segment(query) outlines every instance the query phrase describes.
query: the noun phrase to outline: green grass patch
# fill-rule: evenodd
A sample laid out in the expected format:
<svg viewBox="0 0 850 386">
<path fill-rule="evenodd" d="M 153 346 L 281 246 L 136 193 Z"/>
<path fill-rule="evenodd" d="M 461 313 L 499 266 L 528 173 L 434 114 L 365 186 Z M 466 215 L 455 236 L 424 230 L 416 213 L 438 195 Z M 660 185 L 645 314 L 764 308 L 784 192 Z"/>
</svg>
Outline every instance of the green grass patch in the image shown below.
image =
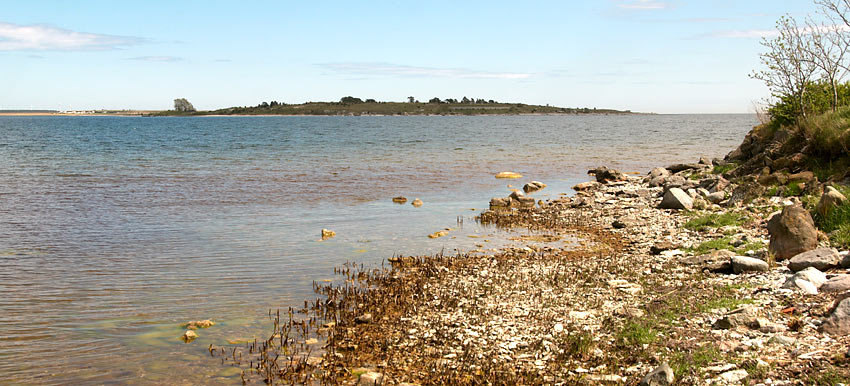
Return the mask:
<svg viewBox="0 0 850 386">
<path fill-rule="evenodd" d="M 734 169 L 738 167 L 737 163 L 731 163 L 731 162 L 724 165 L 720 165 L 714 166 L 711 173 L 714 174 L 723 174 Z"/>
<path fill-rule="evenodd" d="M 691 375 L 698 375 L 701 368 L 707 367 L 713 363 L 718 361 L 723 358 L 722 354 L 714 345 L 708 344 L 693 350 L 683 351 L 675 351 L 670 359 L 670 365 L 676 375 L 676 379 Z"/>
<path fill-rule="evenodd" d="M 844 204 L 835 208 L 825 216 L 821 216 L 818 212 L 812 211 L 813 218 L 817 227 L 829 235 L 831 243 L 835 246 L 845 248 L 850 247 L 850 200 Z M 850 186 L 834 185 L 834 187 L 846 197 L 850 194 Z M 816 201 L 813 200 L 814 205 L 810 206 L 810 210 L 816 205 Z"/>
<path fill-rule="evenodd" d="M 588 358 L 594 345 L 593 337 L 591 333 L 587 332 L 578 332 L 559 336 L 556 342 L 563 351 L 563 360 L 572 359 L 576 359 L 583 360 Z"/>
<path fill-rule="evenodd" d="M 652 327 L 648 321 L 639 322 L 631 321 L 626 323 L 616 336 L 616 341 L 623 346 L 631 346 L 649 344 L 654 343 L 658 338 L 658 333 L 655 328 Z"/>
<path fill-rule="evenodd" d="M 790 182 L 785 185 L 785 188 L 783 192 L 783 196 L 788 197 L 795 196 L 799 196 L 802 194 L 803 190 L 801 183 L 797 182 Z"/>
<path fill-rule="evenodd" d="M 839 384 L 846 384 L 850 383 L 850 377 L 847 373 L 847 370 L 830 366 L 829 368 L 823 368 L 815 370 L 813 373 L 807 374 L 804 384 L 816 386 L 833 386 Z"/>
<path fill-rule="evenodd" d="M 836 112 L 829 112 L 819 115 L 811 116 L 801 122 L 799 126 L 802 133 L 811 147 L 811 152 L 818 155 L 838 157 L 846 155 L 850 150 L 850 106 L 844 106 L 839 108 Z"/>
<path fill-rule="evenodd" d="M 746 216 L 733 212 L 721 213 L 723 214 L 711 213 L 692 218 L 682 226 L 687 229 L 701 231 L 711 228 L 717 228 L 731 225 L 738 226 L 743 225 L 747 218 Z"/>
</svg>

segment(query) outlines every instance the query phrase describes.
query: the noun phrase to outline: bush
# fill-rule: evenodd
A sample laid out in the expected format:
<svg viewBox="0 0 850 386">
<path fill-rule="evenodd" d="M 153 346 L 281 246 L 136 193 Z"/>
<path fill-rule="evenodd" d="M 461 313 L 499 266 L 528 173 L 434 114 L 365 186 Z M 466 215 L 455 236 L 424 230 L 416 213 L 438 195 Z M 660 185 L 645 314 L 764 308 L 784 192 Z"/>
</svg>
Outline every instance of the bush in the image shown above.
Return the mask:
<svg viewBox="0 0 850 386">
<path fill-rule="evenodd" d="M 800 124 L 800 130 L 811 146 L 811 153 L 817 155 L 828 157 L 837 156 L 846 156 L 850 150 L 850 106 L 843 106 L 836 111 L 809 117 Z"/>
<path fill-rule="evenodd" d="M 844 204 L 834 209 L 826 216 L 822 216 L 816 212 L 812 213 L 815 223 L 819 229 L 829 234 L 830 240 L 834 246 L 846 248 L 850 246 L 850 200 Z M 844 186 L 833 186 L 847 197 L 850 193 L 850 187 Z"/>
</svg>

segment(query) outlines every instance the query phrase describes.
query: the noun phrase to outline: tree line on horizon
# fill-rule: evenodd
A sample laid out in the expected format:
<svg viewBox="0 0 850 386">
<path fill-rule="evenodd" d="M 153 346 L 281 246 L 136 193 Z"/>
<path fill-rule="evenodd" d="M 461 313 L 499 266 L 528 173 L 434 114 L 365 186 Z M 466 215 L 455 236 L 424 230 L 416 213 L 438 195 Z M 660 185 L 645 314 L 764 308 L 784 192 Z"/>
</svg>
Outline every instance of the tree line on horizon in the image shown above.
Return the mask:
<svg viewBox="0 0 850 386">
<path fill-rule="evenodd" d="M 475 99 L 464 96 L 460 100 L 452 98 L 440 99 L 438 96 L 431 99 L 426 103 L 433 104 L 500 104 L 497 101 L 492 99 L 486 100 L 482 98 Z M 393 102 L 379 101 L 370 98 L 365 100 L 357 97 L 350 96 L 346 96 L 341 98 L 338 102 L 307 102 L 302 104 L 320 103 L 337 104 L 353 104 L 376 103 L 404 103 L 402 102 Z M 264 101 L 255 106 L 257 108 L 271 108 L 290 105 L 286 103 L 272 100 L 268 102 Z M 415 97 L 411 96 L 407 98 L 407 103 L 421 103 Z"/>
</svg>

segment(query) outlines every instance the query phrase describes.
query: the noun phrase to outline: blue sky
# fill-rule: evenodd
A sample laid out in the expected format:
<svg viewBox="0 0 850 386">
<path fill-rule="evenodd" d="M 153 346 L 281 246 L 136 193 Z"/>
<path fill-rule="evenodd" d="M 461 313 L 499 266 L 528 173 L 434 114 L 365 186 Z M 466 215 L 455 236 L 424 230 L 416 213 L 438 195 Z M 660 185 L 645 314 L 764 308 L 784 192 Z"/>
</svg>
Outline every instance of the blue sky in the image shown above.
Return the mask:
<svg viewBox="0 0 850 386">
<path fill-rule="evenodd" d="M 290 103 L 336 99 L 348 95 L 401 102 L 411 95 L 420 99 L 469 97 L 569 107 L 600 107 L 664 113 L 752 112 L 752 103 L 768 96 L 767 88 L 747 75 L 758 66 L 759 38 L 772 30 L 776 20 L 785 13 L 801 17 L 816 10 L 809 0 L 696 1 L 680 0 L 509 1 L 334 1 L 312 2 L 272 1 L 233 2 L 215 1 L 0 1 L 0 109 L 169 109 L 174 98 L 185 97 L 201 110 L 254 104 L 274 100 Z"/>
</svg>

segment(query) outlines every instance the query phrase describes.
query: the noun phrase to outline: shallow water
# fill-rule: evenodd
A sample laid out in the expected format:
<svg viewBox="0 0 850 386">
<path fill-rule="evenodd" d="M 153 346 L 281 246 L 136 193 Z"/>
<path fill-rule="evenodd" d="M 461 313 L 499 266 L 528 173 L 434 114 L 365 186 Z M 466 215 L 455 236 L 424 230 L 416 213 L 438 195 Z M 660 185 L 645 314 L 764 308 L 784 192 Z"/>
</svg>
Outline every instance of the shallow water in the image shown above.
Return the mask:
<svg viewBox="0 0 850 386">
<path fill-rule="evenodd" d="M 472 219 L 493 196 L 507 196 L 509 183 L 519 188 L 525 180 L 542 180 L 550 186 L 534 196 L 545 200 L 570 191 L 569 186 L 586 179 L 585 170 L 600 165 L 644 173 L 654 166 L 694 161 L 700 156 L 721 157 L 737 145 L 756 120 L 750 115 L 637 115 L 633 116 L 414 117 L 214 117 L 192 118 L 86 117 L 0 117 L 0 365 L 1 383 L 78 384 L 233 383 L 239 376 L 207 357 L 207 345 L 262 336 L 268 332 L 267 309 L 285 308 L 315 297 L 311 292 L 311 282 L 332 277 L 333 268 L 351 260 L 377 266 L 394 254 L 422 254 L 497 247 L 511 242 L 506 232 L 479 227 Z M 179 340 L 181 322 L 211 318 L 219 323 L 190 345 Z M 422 198 L 424 207 L 392 204 L 390 197 Z M 495 180 L 493 174 L 508 170 L 525 174 L 522 180 Z M 318 241 L 322 227 L 338 232 L 334 239 Z M 448 237 L 429 239 L 426 234 L 452 227 Z"/>
</svg>

